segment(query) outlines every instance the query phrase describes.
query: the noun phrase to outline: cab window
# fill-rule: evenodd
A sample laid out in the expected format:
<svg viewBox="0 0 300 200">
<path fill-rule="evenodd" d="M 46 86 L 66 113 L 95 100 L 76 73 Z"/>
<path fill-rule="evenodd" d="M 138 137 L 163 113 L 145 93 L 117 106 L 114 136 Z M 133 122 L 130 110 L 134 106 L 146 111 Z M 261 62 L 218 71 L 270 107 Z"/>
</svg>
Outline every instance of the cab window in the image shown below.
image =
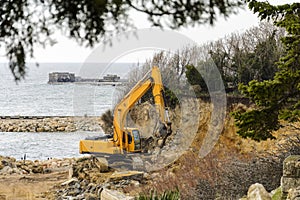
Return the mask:
<svg viewBox="0 0 300 200">
<path fill-rule="evenodd" d="M 125 132 L 123 132 L 122 141 L 124 143 L 126 143 L 126 136 Z"/>
<path fill-rule="evenodd" d="M 131 144 L 132 142 L 132 137 L 130 132 L 128 132 L 127 136 L 128 134 L 128 144 Z"/>
<path fill-rule="evenodd" d="M 134 130 L 132 131 L 134 138 L 135 141 L 141 140 L 140 139 L 139 131 L 138 130 Z"/>
</svg>

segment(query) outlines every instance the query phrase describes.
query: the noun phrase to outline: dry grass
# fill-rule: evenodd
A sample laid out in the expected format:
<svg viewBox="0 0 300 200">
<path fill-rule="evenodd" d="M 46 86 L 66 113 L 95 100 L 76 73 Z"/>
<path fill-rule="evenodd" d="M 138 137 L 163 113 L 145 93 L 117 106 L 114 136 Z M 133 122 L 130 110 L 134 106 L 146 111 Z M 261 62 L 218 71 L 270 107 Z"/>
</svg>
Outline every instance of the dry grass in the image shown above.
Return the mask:
<svg viewBox="0 0 300 200">
<path fill-rule="evenodd" d="M 280 178 L 282 175 L 282 160 L 290 154 L 300 154 L 300 138 L 294 135 L 295 133 L 299 134 L 299 130 L 293 127 L 300 127 L 296 124 L 292 126 L 288 124 L 283 128 L 274 133 L 278 139 L 264 141 L 259 143 L 248 139 L 243 139 L 237 136 L 233 118 L 228 114 L 226 118 L 224 128 L 218 142 L 207 156 L 201 159 L 197 156 L 205 135 L 204 133 L 208 130 L 207 124 L 210 119 L 210 113 L 200 118 L 198 133 L 193 142 L 190 149 L 176 161 L 167 167 L 151 175 L 151 179 L 145 182 L 138 191 L 147 194 L 151 189 L 162 193 L 167 190 L 179 189 L 182 199 L 237 199 L 246 194 L 248 189 L 251 184 L 258 182 L 264 185 L 266 189 L 270 191 L 278 187 L 280 183 Z M 204 109 L 209 110 L 208 106 Z"/>
</svg>

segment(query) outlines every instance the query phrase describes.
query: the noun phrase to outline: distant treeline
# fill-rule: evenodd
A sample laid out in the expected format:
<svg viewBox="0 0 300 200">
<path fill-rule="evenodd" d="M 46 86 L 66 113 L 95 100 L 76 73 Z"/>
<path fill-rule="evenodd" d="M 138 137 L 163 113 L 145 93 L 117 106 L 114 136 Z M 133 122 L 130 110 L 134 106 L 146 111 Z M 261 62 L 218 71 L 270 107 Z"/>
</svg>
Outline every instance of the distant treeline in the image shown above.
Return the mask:
<svg viewBox="0 0 300 200">
<path fill-rule="evenodd" d="M 136 82 L 142 78 L 145 73 L 152 66 L 156 65 L 160 67 L 167 92 L 167 98 L 171 100 L 171 104 L 176 103 L 174 96 L 186 95 L 191 90 L 200 96 L 208 93 L 208 88 L 204 78 L 209 79 L 211 83 L 214 83 L 214 79 L 220 78 L 211 67 L 216 67 L 220 73 L 226 92 L 229 93 L 239 94 L 238 89 L 239 82 L 246 84 L 253 80 L 259 81 L 272 79 L 277 69 L 276 63 L 285 52 L 282 44 L 280 40 L 285 34 L 285 30 L 274 26 L 270 23 L 265 22 L 256 27 L 251 28 L 242 33 L 235 32 L 221 39 L 196 46 L 188 46 L 175 52 L 162 51 L 157 53 L 142 66 L 142 71 L 140 68 L 131 72 L 127 89 L 124 92 L 129 90 Z M 215 89 L 210 84 L 210 91 Z M 150 98 L 151 94 L 145 96 Z"/>
</svg>

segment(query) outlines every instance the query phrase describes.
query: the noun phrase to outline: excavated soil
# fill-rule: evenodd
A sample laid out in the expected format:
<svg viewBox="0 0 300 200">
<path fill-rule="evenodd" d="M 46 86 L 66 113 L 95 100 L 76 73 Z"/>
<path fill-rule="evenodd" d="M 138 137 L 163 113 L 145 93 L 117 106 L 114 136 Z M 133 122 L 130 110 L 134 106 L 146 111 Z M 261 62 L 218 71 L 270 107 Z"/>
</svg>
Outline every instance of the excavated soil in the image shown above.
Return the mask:
<svg viewBox="0 0 300 200">
<path fill-rule="evenodd" d="M 66 180 L 68 176 L 68 171 L 64 171 L 60 172 L 56 172 L 48 174 L 41 174 L 19 175 L 14 174 L 10 175 L 0 175 L 0 200 L 22 200 L 26 199 L 31 200 L 49 199 L 50 196 L 47 196 L 47 192 L 48 192 L 56 185 L 60 184 Z"/>
</svg>

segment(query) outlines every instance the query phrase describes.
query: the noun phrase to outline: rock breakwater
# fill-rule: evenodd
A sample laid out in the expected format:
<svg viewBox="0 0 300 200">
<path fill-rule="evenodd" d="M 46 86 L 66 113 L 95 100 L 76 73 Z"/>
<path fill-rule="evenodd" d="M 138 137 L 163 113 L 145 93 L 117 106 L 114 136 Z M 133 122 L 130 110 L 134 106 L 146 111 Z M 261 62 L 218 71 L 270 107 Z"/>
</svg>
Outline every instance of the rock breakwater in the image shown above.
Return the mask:
<svg viewBox="0 0 300 200">
<path fill-rule="evenodd" d="M 101 121 L 99 117 L 74 117 L 53 117 L 19 118 L 10 118 L 0 119 L 0 132 L 64 132 L 85 131 L 98 131 L 102 130 L 101 127 Z"/>
<path fill-rule="evenodd" d="M 51 173 L 51 172 L 68 170 L 72 164 L 76 162 L 76 159 L 74 158 L 54 159 L 50 159 L 42 161 L 36 160 L 37 161 L 25 160 L 16 160 L 15 158 L 9 157 L 0 156 L 0 175 L 5 175 L 20 174 L 18 175 L 27 174 L 49 173 Z"/>
</svg>

